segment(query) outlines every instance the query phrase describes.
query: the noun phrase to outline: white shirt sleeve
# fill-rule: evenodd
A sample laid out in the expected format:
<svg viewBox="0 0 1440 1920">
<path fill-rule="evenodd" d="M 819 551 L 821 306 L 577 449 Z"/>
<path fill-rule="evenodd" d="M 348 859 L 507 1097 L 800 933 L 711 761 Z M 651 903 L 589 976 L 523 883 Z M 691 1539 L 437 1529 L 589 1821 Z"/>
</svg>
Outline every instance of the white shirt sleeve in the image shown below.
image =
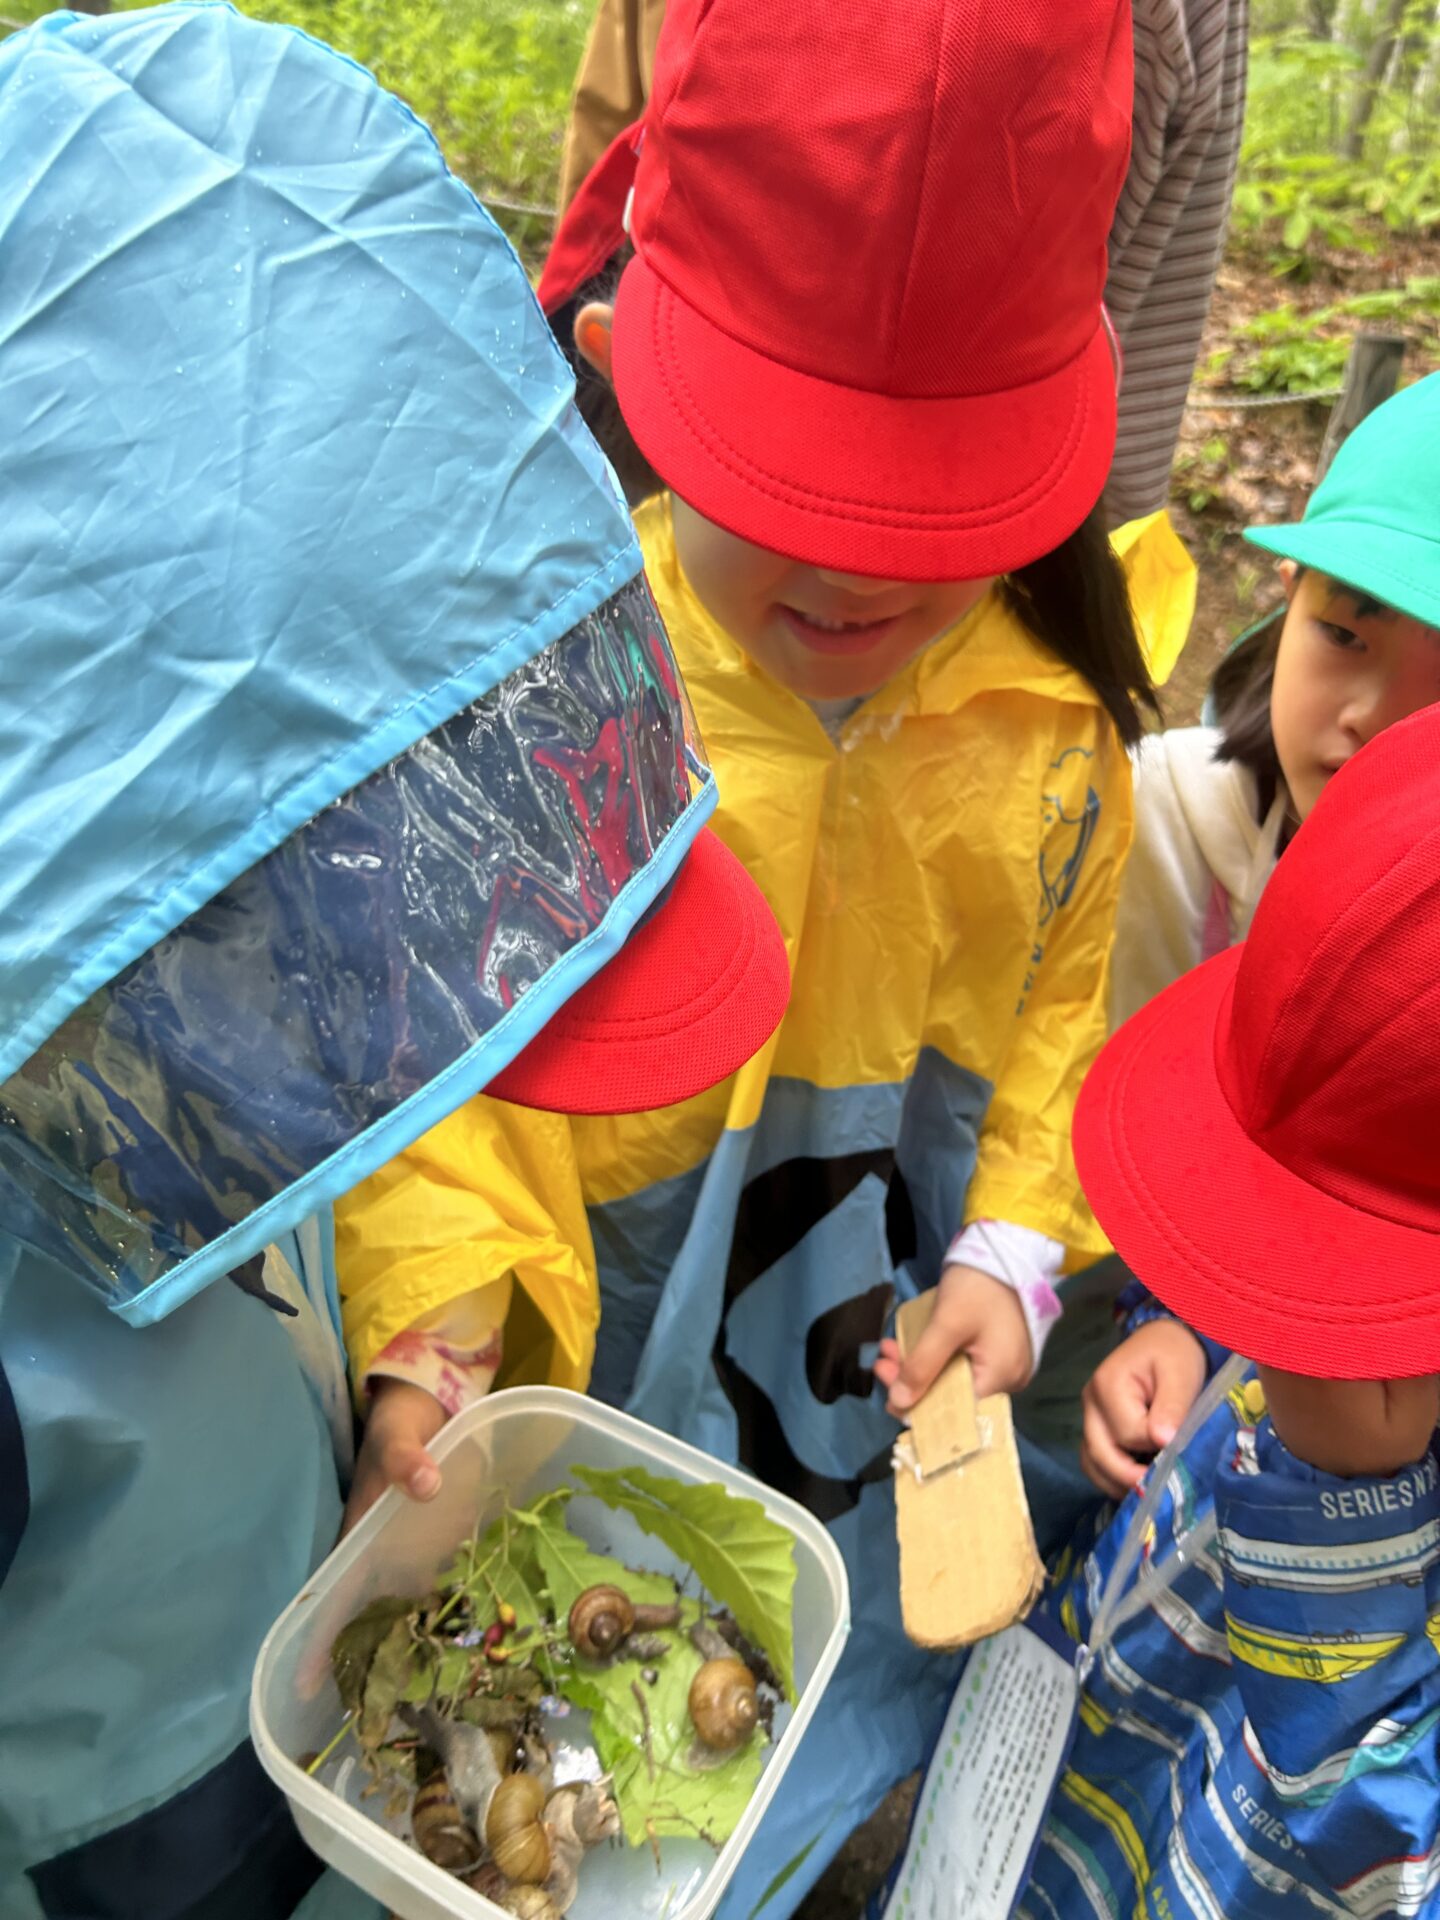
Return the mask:
<svg viewBox="0 0 1440 1920">
<path fill-rule="evenodd" d="M 1063 1269 L 1064 1251 L 1062 1244 L 1031 1228 L 1004 1221 L 973 1221 L 956 1236 L 947 1251 L 943 1266 L 962 1265 L 981 1271 L 1008 1287 L 1015 1295 L 1023 1313 L 1030 1340 L 1033 1366 L 1038 1368 L 1049 1332 L 1064 1311 L 1055 1286 Z"/>
</svg>

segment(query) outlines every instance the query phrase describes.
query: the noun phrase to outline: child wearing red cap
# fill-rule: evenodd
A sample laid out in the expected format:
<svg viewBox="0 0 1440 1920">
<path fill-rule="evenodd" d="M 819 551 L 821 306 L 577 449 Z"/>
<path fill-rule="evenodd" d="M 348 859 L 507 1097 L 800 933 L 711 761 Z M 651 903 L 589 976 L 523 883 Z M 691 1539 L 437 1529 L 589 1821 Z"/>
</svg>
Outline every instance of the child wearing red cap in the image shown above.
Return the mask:
<svg viewBox="0 0 1440 1920">
<path fill-rule="evenodd" d="M 1112 1022 L 1117 1026 L 1193 966 L 1245 936 L 1280 849 L 1310 810 L 1336 768 L 1385 727 L 1440 699 L 1440 584 L 1427 560 L 1438 533 L 1435 502 L 1440 496 L 1440 376 L 1431 376 L 1386 401 L 1343 446 L 1298 526 L 1250 530 L 1252 542 L 1279 555 L 1289 605 L 1283 621 L 1243 642 L 1221 668 L 1220 726 L 1151 735 L 1137 751 L 1136 842 L 1122 888 L 1111 977 Z M 1204 1376 L 1198 1350 L 1173 1322 L 1160 1321 L 1138 1330 L 1097 1369 L 1085 1392 L 1084 1464 L 1099 1486 L 1118 1499 L 1140 1481 L 1146 1461 L 1169 1439 Z"/>
<path fill-rule="evenodd" d="M 1440 996 L 1440 706 L 1394 724 L 1331 775 L 1258 905 L 1250 937 L 1180 980 L 1117 1033 L 1087 1082 L 1075 1120 L 1077 1161 L 1098 1218 L 1155 1297 L 1197 1331 L 1180 1335 L 1218 1368 L 1141 1490 L 1131 1494 L 1091 1554 L 1062 1567 L 1039 1634 L 1019 1627 L 977 1649 L 920 1801 L 917 1827 L 886 1914 L 958 1915 L 957 1875 L 983 1876 L 988 1898 L 962 1911 L 1079 1920 L 1120 1913 L 1283 1920 L 1323 1913 L 1430 1917 L 1440 1910 L 1440 1470 L 1435 1429 L 1440 1411 L 1440 1079 L 1433 1068 Z M 1007 1833 L 1009 1855 L 988 1857 L 954 1818 L 996 1677 L 1024 1668 L 1043 1707 L 1011 1750 L 1051 1755 Z M 1416 492 L 1404 525 L 1375 528 L 1347 515 L 1275 534 L 1281 551 L 1323 554 L 1349 578 L 1363 562 L 1440 621 L 1434 490 Z"/>
<path fill-rule="evenodd" d="M 1112 526 L 1165 508 L 1176 442 L 1224 243 L 1244 118 L 1249 0 L 1132 0 L 1135 55 L 1134 143 L 1129 168 L 1111 228 L 1106 301 L 1125 359 L 1115 455 L 1105 492 Z M 563 213 L 588 181 L 608 146 L 640 121 L 651 87 L 656 49 L 666 10 L 664 0 L 599 0 L 577 77 L 561 167 L 560 204 Z"/>
<path fill-rule="evenodd" d="M 1129 0 L 1063 0 L 1019 10 L 989 1 L 671 0 L 639 157 L 619 151 L 558 248 L 581 277 L 544 291 L 566 305 L 630 238 L 615 301 L 584 301 L 579 346 L 611 373 L 625 428 L 668 491 L 637 514 L 646 561 L 721 790 L 715 828 L 761 886 L 786 937 L 792 1002 L 775 1040 L 720 1090 L 665 1113 L 545 1121 L 481 1098 L 433 1133 L 341 1211 L 341 1266 L 379 1292 L 440 1258 L 484 1284 L 509 1271 L 593 1275 L 602 1305 L 591 1390 L 763 1477 L 829 1521 L 851 1563 L 855 1623 L 846 1657 L 721 1912 L 785 1920 L 842 1840 L 920 1759 L 949 1697 L 954 1663 L 910 1646 L 900 1626 L 891 1457 L 896 1431 L 870 1371 L 896 1299 L 941 1282 L 942 1305 L 917 1373 L 967 1345 L 985 1388 L 1020 1386 L 1038 1360 L 1063 1261 L 1103 1250 L 1078 1188 L 1068 1135 L 1074 1098 L 1104 1036 L 1104 965 L 1131 820 L 1127 743 L 1138 737 L 1147 668 L 1099 507 L 1115 437 L 1116 367 L 1102 308 L 1108 234 L 1130 147 L 1131 67 Z M 1162 521 L 1120 542 L 1154 655 L 1176 645 L 1189 619 L 1191 568 Z M 1069 1537 L 1076 1491 L 1034 1483 L 1041 1531 Z M 420 1247 L 420 1214 L 444 1230 Z"/>
</svg>

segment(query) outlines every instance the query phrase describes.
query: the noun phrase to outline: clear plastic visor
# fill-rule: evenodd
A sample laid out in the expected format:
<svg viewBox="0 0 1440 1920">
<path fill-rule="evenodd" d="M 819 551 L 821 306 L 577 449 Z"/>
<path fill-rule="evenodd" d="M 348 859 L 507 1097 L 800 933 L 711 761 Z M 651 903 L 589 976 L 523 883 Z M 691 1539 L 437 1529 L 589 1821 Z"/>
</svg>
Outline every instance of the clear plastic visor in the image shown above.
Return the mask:
<svg viewBox="0 0 1440 1920">
<path fill-rule="evenodd" d="M 327 1195 L 344 1190 L 500 1071 L 657 901 L 712 803 L 711 783 L 664 627 L 642 575 L 553 646 L 317 817 L 181 925 L 73 1014 L 0 1090 L 0 1215 L 7 1229 L 73 1271 L 127 1317 L 146 1295 L 165 1293 L 161 1312 L 247 1258 Z"/>
</svg>

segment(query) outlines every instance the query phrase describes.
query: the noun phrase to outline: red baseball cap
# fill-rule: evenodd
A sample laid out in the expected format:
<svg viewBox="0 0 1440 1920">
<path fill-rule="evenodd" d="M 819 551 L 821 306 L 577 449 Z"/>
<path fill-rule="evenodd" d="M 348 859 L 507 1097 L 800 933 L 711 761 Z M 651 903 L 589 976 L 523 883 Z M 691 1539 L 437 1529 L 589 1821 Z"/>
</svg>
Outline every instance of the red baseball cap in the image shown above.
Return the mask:
<svg viewBox="0 0 1440 1920">
<path fill-rule="evenodd" d="M 1257 1361 L 1317 1378 L 1378 1380 L 1440 1373 L 1440 707 L 1432 707 L 1385 731 L 1334 776 L 1264 892 L 1248 941 L 1185 976 L 1116 1033 L 1084 1085 L 1073 1140 L 1081 1179 L 1097 1217 L 1123 1259 L 1164 1303 L 1196 1329 Z"/>
<path fill-rule="evenodd" d="M 638 446 L 667 484 L 705 516 L 746 539 L 815 565 L 911 581 L 978 578 L 1029 563 L 1069 536 L 1099 499 L 1114 449 L 1116 368 L 1102 313 L 1109 229 L 1129 156 L 1133 79 L 1130 0 L 1056 0 L 1019 7 L 996 0 L 787 0 L 672 0 L 659 44 L 628 228 L 637 253 L 621 280 L 614 332 L 614 373 L 621 409 Z"/>
</svg>

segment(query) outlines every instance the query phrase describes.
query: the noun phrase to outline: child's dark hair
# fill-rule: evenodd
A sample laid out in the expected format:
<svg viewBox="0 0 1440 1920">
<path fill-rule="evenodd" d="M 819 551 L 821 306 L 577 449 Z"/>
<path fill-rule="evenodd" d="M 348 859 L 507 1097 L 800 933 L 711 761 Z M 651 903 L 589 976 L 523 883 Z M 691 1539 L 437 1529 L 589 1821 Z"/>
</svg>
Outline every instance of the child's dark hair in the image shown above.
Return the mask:
<svg viewBox="0 0 1440 1920">
<path fill-rule="evenodd" d="M 1102 509 L 1098 504 L 1080 527 L 1048 555 L 1007 575 L 1000 587 L 1006 604 L 1036 640 L 1087 680 L 1111 716 L 1125 745 L 1135 744 L 1144 730 L 1144 713 L 1160 713 L 1134 622 L 1124 571 L 1112 550 Z M 665 486 L 638 448 L 625 423 L 612 387 L 589 365 L 574 343 L 576 315 L 590 302 L 613 304 L 621 274 L 634 252 L 628 241 L 605 268 L 549 319 L 553 332 L 576 373 L 578 409 L 611 462 L 632 508 Z"/>
<path fill-rule="evenodd" d="M 612 464 L 631 508 L 665 489 L 664 483 L 646 460 L 625 424 L 613 386 L 579 353 L 575 340 L 575 321 L 580 311 L 593 301 L 613 306 L 623 269 L 633 255 L 633 247 L 627 240 L 599 274 L 580 288 L 573 298 L 548 317 L 550 326 L 575 375 L 577 409 Z"/>
<path fill-rule="evenodd" d="M 1222 739 L 1215 758 L 1243 766 L 1255 780 L 1257 817 L 1262 821 L 1268 816 L 1283 778 L 1271 728 L 1271 699 L 1277 656 L 1286 610 L 1285 605 L 1250 629 L 1221 661 L 1211 680 L 1211 692 Z"/>
</svg>

